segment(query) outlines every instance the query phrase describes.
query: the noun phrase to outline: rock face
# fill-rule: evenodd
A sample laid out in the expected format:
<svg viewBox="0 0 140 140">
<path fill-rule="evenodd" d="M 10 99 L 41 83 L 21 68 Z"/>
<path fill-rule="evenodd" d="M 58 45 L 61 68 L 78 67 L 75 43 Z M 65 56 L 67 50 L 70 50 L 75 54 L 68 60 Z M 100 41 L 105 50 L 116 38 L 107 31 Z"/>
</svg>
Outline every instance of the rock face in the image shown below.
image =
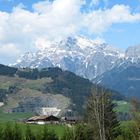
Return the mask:
<svg viewBox="0 0 140 140">
<path fill-rule="evenodd" d="M 14 66 L 19 67 L 41 68 L 50 67 L 56 67 L 56 66 L 61 68 L 64 70 L 68 70 L 72 72 L 85 78 L 87 78 L 91 80 L 109 70 L 113 67 L 115 62 L 124 56 L 124 55 L 121 51 L 116 49 L 105 43 L 98 41 L 90 40 L 86 38 L 82 37 L 69 37 L 65 39 L 58 42 L 50 42 L 45 44 L 47 45 L 35 53 L 28 52 L 21 56 L 14 65 Z"/>
</svg>

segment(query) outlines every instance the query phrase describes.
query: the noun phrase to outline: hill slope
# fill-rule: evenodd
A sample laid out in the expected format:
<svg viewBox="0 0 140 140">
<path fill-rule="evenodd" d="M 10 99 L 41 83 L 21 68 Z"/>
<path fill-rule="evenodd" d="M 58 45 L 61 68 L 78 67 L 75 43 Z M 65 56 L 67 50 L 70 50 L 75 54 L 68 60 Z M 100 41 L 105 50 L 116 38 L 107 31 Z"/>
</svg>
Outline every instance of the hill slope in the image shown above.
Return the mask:
<svg viewBox="0 0 140 140">
<path fill-rule="evenodd" d="M 90 90 L 93 85 L 89 80 L 82 78 L 70 72 L 66 71 L 62 71 L 61 69 L 57 68 L 49 68 L 40 70 L 34 69 L 16 69 L 2 65 L 0 65 L 0 101 L 5 102 L 5 106 L 3 106 L 4 111 L 9 112 L 38 112 L 38 109 L 42 107 L 56 107 L 62 110 L 61 113 L 66 113 L 66 109 L 72 110 L 76 113 L 77 111 L 80 112 L 82 111 L 82 106 L 83 106 L 86 99 L 90 94 Z M 8 73 L 13 69 L 13 73 Z"/>
<path fill-rule="evenodd" d="M 83 77 L 78 76 L 71 72 L 67 71 L 63 71 L 59 68 L 45 68 L 40 70 L 36 69 L 32 69 L 28 68 L 20 69 L 13 68 L 2 65 L 0 65 L 0 101 L 4 102 L 3 110 L 6 112 L 30 112 L 39 113 L 41 108 L 44 107 L 56 107 L 61 110 L 60 115 L 66 113 L 73 114 L 82 113 L 86 100 L 91 93 L 91 89 L 95 86 L 100 89 L 103 88 L 96 85 L 95 85 L 87 79 L 81 78 Z M 116 99 L 122 99 L 122 96 L 118 93 L 114 93 L 112 97 Z"/>
</svg>

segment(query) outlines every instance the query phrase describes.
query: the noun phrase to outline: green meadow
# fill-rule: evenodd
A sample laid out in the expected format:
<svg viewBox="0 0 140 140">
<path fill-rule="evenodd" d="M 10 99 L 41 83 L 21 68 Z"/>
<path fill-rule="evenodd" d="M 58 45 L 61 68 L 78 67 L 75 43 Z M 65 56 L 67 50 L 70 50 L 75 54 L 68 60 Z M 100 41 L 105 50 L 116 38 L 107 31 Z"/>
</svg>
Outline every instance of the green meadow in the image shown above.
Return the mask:
<svg viewBox="0 0 140 140">
<path fill-rule="evenodd" d="M 7 124 L 10 124 L 11 127 L 14 127 L 15 124 L 19 125 L 17 126 L 20 127 L 23 133 L 26 131 L 27 126 L 29 126 L 33 133 L 36 134 L 42 131 L 43 131 L 44 125 L 31 124 L 27 124 L 23 122 L 20 122 L 23 120 L 29 118 L 33 116 L 33 114 L 27 113 L 5 113 L 1 110 L 3 109 L 0 109 L 0 128 L 4 129 Z M 64 132 L 67 127 L 63 125 L 46 125 L 47 129 L 50 131 L 54 131 L 60 139 L 63 136 Z"/>
</svg>

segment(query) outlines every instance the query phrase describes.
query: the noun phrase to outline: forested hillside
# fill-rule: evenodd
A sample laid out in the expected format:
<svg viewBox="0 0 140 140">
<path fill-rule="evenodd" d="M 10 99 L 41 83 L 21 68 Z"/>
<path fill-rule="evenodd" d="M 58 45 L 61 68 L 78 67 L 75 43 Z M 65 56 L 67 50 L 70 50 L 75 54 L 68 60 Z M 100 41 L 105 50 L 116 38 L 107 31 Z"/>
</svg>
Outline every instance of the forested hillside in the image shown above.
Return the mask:
<svg viewBox="0 0 140 140">
<path fill-rule="evenodd" d="M 40 70 L 36 69 L 32 69 L 26 68 L 22 69 L 18 69 L 2 65 L 0 65 L 0 101 L 5 102 L 5 106 L 3 107 L 6 112 L 37 112 L 37 108 L 42 107 L 56 107 L 62 109 L 62 113 L 66 112 L 67 109 L 72 110 L 73 113 L 82 113 L 85 102 L 88 96 L 90 95 L 92 87 L 96 86 L 98 85 L 94 85 L 88 80 L 80 77 L 71 72 L 67 71 L 63 71 L 59 68 L 45 68 Z M 116 93 L 112 94 L 115 99 L 122 99 L 122 97 L 119 93 Z"/>
</svg>

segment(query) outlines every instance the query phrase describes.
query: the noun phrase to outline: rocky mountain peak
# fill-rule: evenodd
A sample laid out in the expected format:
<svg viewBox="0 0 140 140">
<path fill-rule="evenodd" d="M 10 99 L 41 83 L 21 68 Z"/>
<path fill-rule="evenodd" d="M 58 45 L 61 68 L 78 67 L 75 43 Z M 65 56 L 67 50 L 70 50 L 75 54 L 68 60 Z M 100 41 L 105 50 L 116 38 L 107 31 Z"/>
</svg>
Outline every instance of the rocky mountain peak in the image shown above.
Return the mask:
<svg viewBox="0 0 140 140">
<path fill-rule="evenodd" d="M 91 80 L 102 74 L 107 71 L 117 66 L 117 67 L 122 66 L 125 62 L 125 66 L 130 65 L 133 63 L 140 62 L 140 45 L 128 48 L 124 54 L 124 52 L 120 50 L 115 48 L 101 40 L 94 40 L 81 36 L 77 36 L 75 37 L 69 37 L 62 40 L 55 42 L 57 41 L 45 41 L 43 45 L 43 49 L 39 49 L 37 52 L 33 53 L 26 53 L 19 58 L 14 66 L 19 67 L 29 67 L 34 68 L 34 67 L 38 68 L 51 67 L 59 67 L 63 69 L 64 70 L 68 70 L 77 74 L 83 77 L 87 78 Z"/>
</svg>

